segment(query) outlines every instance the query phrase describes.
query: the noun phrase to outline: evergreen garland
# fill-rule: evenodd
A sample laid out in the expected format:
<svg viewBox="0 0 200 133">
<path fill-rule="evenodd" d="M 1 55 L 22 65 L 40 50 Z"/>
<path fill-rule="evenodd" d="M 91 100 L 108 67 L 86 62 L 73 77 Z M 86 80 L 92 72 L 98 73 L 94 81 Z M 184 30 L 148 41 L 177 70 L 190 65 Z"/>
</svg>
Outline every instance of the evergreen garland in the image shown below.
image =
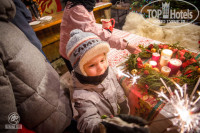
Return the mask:
<svg viewBox="0 0 200 133">
<path fill-rule="evenodd" d="M 156 92 L 160 92 L 162 88 L 164 91 L 165 89 L 163 89 L 164 85 L 162 83 L 160 79 L 161 77 L 165 82 L 166 84 L 172 88 L 172 91 L 174 87 L 175 89 L 175 86 L 171 79 L 163 75 L 159 72 L 156 71 L 156 70 L 146 67 L 148 68 L 145 68 L 141 69 L 141 74 L 140 72 L 141 77 L 137 80 L 137 83 L 140 88 L 147 89 L 149 94 L 154 94 Z M 149 72 L 147 73 L 144 72 Z"/>
<path fill-rule="evenodd" d="M 143 45 L 139 45 L 142 51 L 140 54 L 134 55 L 136 54 L 131 54 L 126 62 L 125 61 L 127 70 L 131 73 L 132 69 L 137 69 L 138 73 L 137 74 L 141 76 L 137 81 L 138 86 L 142 89 L 142 88 L 147 89 L 150 94 L 151 94 L 156 91 L 162 91 L 159 89 L 163 88 L 163 84 L 160 80 L 161 77 L 171 89 L 176 88 L 173 82 L 174 81 L 178 83 L 178 84 L 182 86 L 186 83 L 188 87 L 188 94 L 190 94 L 196 83 L 200 74 L 200 73 L 197 73 L 197 69 L 200 68 L 200 62 L 196 61 L 194 55 L 190 52 L 186 50 L 182 47 L 177 44 L 179 43 L 174 43 L 176 44 L 163 44 L 159 45 L 155 44 L 150 44 L 149 46 L 145 47 Z M 150 59 L 152 56 L 151 48 L 157 49 L 155 50 L 160 53 L 163 48 L 168 48 L 173 50 L 177 49 L 176 50 L 173 55 L 172 58 L 179 58 L 182 56 L 179 51 L 185 51 L 184 55 L 185 59 L 184 63 L 191 60 L 195 61 L 185 67 L 181 67 L 180 72 L 181 70 L 181 75 L 177 76 L 175 75 L 171 77 L 164 76 L 164 75 L 152 68 L 143 66 L 144 67 L 138 67 L 138 64 L 141 59 L 144 60 Z M 139 60 L 137 59 L 142 58 Z M 162 47 L 162 48 L 159 47 L 163 46 Z"/>
</svg>

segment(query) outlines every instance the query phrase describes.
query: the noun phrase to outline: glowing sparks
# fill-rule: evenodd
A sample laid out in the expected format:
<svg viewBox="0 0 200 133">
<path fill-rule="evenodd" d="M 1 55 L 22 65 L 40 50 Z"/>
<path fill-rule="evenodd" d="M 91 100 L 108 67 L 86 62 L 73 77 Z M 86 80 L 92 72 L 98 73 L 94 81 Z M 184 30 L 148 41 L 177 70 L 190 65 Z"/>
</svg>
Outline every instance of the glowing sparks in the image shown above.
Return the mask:
<svg viewBox="0 0 200 133">
<path fill-rule="evenodd" d="M 131 75 L 132 79 L 132 84 L 136 84 L 137 83 L 137 79 L 141 78 L 140 77 L 140 76 L 133 74 L 135 75 Z"/>
<path fill-rule="evenodd" d="M 171 119 L 172 123 L 173 123 L 174 127 L 178 128 L 178 131 L 181 133 L 186 133 L 184 132 L 191 133 L 200 133 L 200 101 L 199 103 L 200 97 L 200 92 L 198 92 L 198 94 L 199 96 L 195 99 L 193 95 L 197 89 L 198 86 L 200 82 L 200 77 L 193 90 L 193 91 L 190 96 L 187 93 L 187 86 L 185 83 L 182 87 L 175 82 L 174 83 L 177 88 L 173 92 L 170 87 L 168 87 L 162 78 L 160 79 L 169 94 L 170 95 L 168 95 L 162 91 L 160 92 L 156 92 L 160 98 L 161 96 L 165 101 L 167 103 L 171 105 L 170 112 L 168 113 L 170 113 L 172 117 L 166 119 Z M 124 76 L 131 79 L 131 81 L 132 85 L 137 83 L 137 79 L 141 77 L 138 75 L 133 74 L 133 75 L 128 72 L 123 72 L 122 70 L 118 69 L 116 69 L 116 73 L 120 76 Z M 197 105 L 198 103 L 199 105 L 199 106 Z M 171 129 L 166 129 L 169 130 Z"/>
<path fill-rule="evenodd" d="M 186 108 L 182 108 L 182 109 L 177 108 L 178 114 L 180 114 L 181 119 L 185 122 L 189 121 L 188 122 L 189 124 L 191 121 L 190 117 L 190 113 Z"/>
<path fill-rule="evenodd" d="M 117 69 L 117 72 L 118 76 L 124 76 L 128 78 L 130 78 L 130 76 L 122 72 L 121 70 Z"/>
<path fill-rule="evenodd" d="M 140 76 L 135 74 L 133 75 L 128 72 L 125 73 L 120 70 L 121 69 L 115 69 L 117 70 L 117 74 L 120 76 L 124 76 L 128 78 L 131 78 L 132 85 L 137 83 L 137 79 L 141 77 Z"/>
<path fill-rule="evenodd" d="M 179 116 L 172 119 L 173 124 L 178 128 L 181 133 L 188 132 L 200 132 L 199 123 L 200 125 L 200 107 L 195 104 L 200 100 L 200 96 L 195 100 L 193 99 L 195 98 L 190 98 L 186 92 L 187 88 L 187 86 L 186 84 L 181 87 L 176 83 L 175 84 L 178 89 L 174 90 L 174 92 L 172 92 L 170 88 L 166 86 L 165 82 L 161 79 L 162 83 L 163 83 L 167 90 L 170 95 L 168 96 L 163 92 L 155 92 L 159 95 L 157 96 L 164 98 L 168 103 L 172 105 L 173 111 L 169 113 L 173 114 L 173 116 Z M 196 89 L 198 85 L 196 85 L 194 89 Z M 200 92 L 198 92 L 199 96 L 200 94 Z M 199 84 L 199 82 L 196 83 Z M 193 92 L 192 96 L 194 94 Z"/>
<path fill-rule="evenodd" d="M 194 106 L 200 99 L 200 92 L 198 92 L 199 96 L 198 97 L 193 103 Z"/>
</svg>

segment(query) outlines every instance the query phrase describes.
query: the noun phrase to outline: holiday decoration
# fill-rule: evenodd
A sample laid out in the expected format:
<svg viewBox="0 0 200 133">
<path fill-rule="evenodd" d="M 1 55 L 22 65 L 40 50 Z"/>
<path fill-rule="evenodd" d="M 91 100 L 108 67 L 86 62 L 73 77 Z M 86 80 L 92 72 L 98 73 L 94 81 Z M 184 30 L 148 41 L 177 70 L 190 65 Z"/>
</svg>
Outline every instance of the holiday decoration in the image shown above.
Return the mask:
<svg viewBox="0 0 200 133">
<path fill-rule="evenodd" d="M 161 56 L 160 62 L 160 66 L 164 66 L 168 65 L 168 63 L 170 59 L 170 57 L 165 55 Z"/>
<path fill-rule="evenodd" d="M 161 56 L 166 56 L 170 58 L 171 58 L 173 52 L 171 51 L 173 50 L 167 49 L 163 49 L 161 53 Z"/>
<path fill-rule="evenodd" d="M 164 78 L 163 79 L 169 86 L 173 88 L 173 80 L 177 81 L 180 85 L 187 83 L 188 87 L 188 93 L 190 94 L 192 90 L 200 75 L 197 70 L 200 68 L 200 63 L 195 58 L 195 54 L 188 51 L 181 47 L 177 44 L 150 44 L 149 46 L 145 47 L 141 45 L 138 46 L 141 48 L 142 52 L 137 55 L 132 54 L 127 58 L 129 59 L 125 62 L 126 66 L 126 69 L 130 72 L 134 69 L 138 70 L 137 74 L 141 76 L 140 77 L 137 81 L 137 85 L 141 88 L 147 88 L 143 86 L 147 85 L 148 87 L 148 93 L 151 93 L 155 91 L 159 91 L 159 90 L 162 85 L 161 81 L 160 83 L 160 78 Z M 154 64 L 156 63 L 152 60 L 150 59 L 155 58 L 155 53 L 152 53 L 151 50 L 153 48 L 157 50 L 155 51 L 158 51 L 157 55 L 161 55 L 160 62 L 160 64 Z M 152 68 L 156 68 L 160 71 L 157 71 Z"/>
<path fill-rule="evenodd" d="M 147 120 L 151 123 L 155 121 L 153 120 L 166 104 L 173 104 L 168 110 L 172 115 L 172 117 L 167 117 L 164 119 L 171 119 L 171 120 L 175 127 L 177 127 L 179 132 L 188 132 L 199 131 L 198 125 L 200 120 L 199 115 L 199 111 L 194 110 L 199 109 L 196 104 L 200 97 L 198 92 L 199 88 L 198 87 L 200 80 L 200 75 L 198 72 L 198 68 L 200 68 L 200 63 L 197 54 L 188 51 L 182 47 L 177 44 L 151 44 L 147 46 L 139 45 L 142 51 L 142 52 L 137 55 L 130 54 L 124 64 L 122 64 L 125 68 L 117 70 L 119 74 L 120 72 L 119 81 L 124 89 L 130 103 L 129 103 L 131 111 L 130 113 L 133 115 L 139 116 Z M 170 49 L 173 53 L 167 58 L 172 58 L 168 61 L 175 60 L 175 62 L 172 61 L 171 64 L 175 66 L 171 66 L 167 64 L 164 66 L 160 66 L 158 63 L 157 66 L 153 68 L 151 63 L 153 54 L 150 49 L 155 48 L 160 56 L 163 49 Z M 177 70 L 176 66 L 180 68 L 176 74 L 170 74 L 171 70 Z M 184 103 L 188 101 L 188 106 Z M 180 86 L 183 86 L 183 89 L 180 89 Z M 184 121 L 188 118 L 188 122 Z M 137 73 L 132 73 L 136 71 L 137 69 Z M 177 92 L 177 86 L 179 87 Z M 188 99 L 188 96 L 192 97 Z M 158 62 L 161 60 L 160 58 Z M 187 97 L 186 99 L 183 98 Z"/>
<path fill-rule="evenodd" d="M 153 68 L 157 67 L 157 62 L 155 61 L 149 61 L 149 63 L 152 67 Z"/>
<path fill-rule="evenodd" d="M 198 74 L 200 74 L 200 68 L 198 68 L 197 71 Z"/>
<path fill-rule="evenodd" d="M 137 69 L 133 69 L 131 72 L 132 75 L 137 74 L 138 70 L 137 72 Z"/>
<path fill-rule="evenodd" d="M 151 50 L 152 53 L 156 52 L 156 50 L 157 49 L 153 48 Z"/>
<path fill-rule="evenodd" d="M 171 58 L 168 64 L 168 66 L 171 70 L 170 74 L 177 74 L 177 73 L 180 68 L 182 64 L 181 60 L 174 58 L 172 60 Z"/>
<path fill-rule="evenodd" d="M 163 66 L 161 69 L 161 73 L 166 76 L 170 76 L 169 75 L 171 71 L 171 67 L 170 69 L 168 66 Z"/>
<path fill-rule="evenodd" d="M 156 61 L 157 62 L 158 62 L 160 58 L 160 54 L 156 52 L 154 53 L 152 53 L 152 60 Z"/>
</svg>

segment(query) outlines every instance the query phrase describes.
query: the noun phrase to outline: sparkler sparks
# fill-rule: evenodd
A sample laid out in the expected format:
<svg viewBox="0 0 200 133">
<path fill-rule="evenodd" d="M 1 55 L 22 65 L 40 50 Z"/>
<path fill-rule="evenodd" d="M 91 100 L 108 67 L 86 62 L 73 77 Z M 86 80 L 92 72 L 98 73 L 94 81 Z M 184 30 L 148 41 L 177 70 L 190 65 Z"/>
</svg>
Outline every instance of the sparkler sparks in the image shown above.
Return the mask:
<svg viewBox="0 0 200 133">
<path fill-rule="evenodd" d="M 133 75 L 128 72 L 125 73 L 123 72 L 119 69 L 117 69 L 117 73 L 119 76 L 123 76 L 122 75 L 128 78 L 131 78 L 132 84 L 132 85 L 136 83 L 137 83 L 137 79 L 141 77 L 140 76 L 135 74 Z"/>
<path fill-rule="evenodd" d="M 166 119 L 171 119 L 171 120 L 173 124 L 175 126 L 166 130 L 170 130 L 174 129 L 174 127 L 181 133 L 200 133 L 200 92 L 196 92 L 198 93 L 198 96 L 195 100 L 195 97 L 193 96 L 198 87 L 200 82 L 200 77 L 199 79 L 195 86 L 191 95 L 189 96 L 187 93 L 187 86 L 186 84 L 181 87 L 175 81 L 174 83 L 177 88 L 173 92 L 170 87 L 168 87 L 162 78 L 160 79 L 169 94 L 170 95 L 168 95 L 162 91 L 160 92 L 156 92 L 160 98 L 161 96 L 165 101 L 167 103 L 171 105 L 170 112 L 169 112 L 171 117 Z M 133 84 L 137 83 L 137 79 L 141 77 L 138 75 L 133 74 L 133 75 L 128 72 L 123 72 L 122 70 L 118 69 L 116 71 L 119 76 L 124 76 L 131 79 L 132 84 Z"/>
<path fill-rule="evenodd" d="M 135 75 L 131 75 L 132 79 L 131 82 L 132 80 L 132 84 L 133 84 L 137 83 L 137 79 L 141 77 L 140 76 L 133 74 Z"/>
<path fill-rule="evenodd" d="M 125 76 L 125 77 L 129 78 L 131 77 L 127 74 L 123 73 L 120 69 L 116 69 L 118 76 Z"/>
<path fill-rule="evenodd" d="M 168 96 L 163 92 L 155 92 L 159 95 L 157 96 L 164 98 L 166 102 L 167 102 L 172 105 L 173 111 L 171 112 L 173 116 L 177 116 L 179 117 L 174 117 L 174 119 L 172 119 L 173 125 L 179 128 L 179 131 L 182 133 L 186 132 L 189 133 L 197 132 L 198 133 L 200 132 L 200 125 L 199 127 L 200 121 L 200 107 L 197 105 L 196 104 L 200 99 L 200 92 L 198 92 L 199 96 L 195 101 L 195 98 L 192 96 L 189 97 L 187 93 L 186 94 L 187 86 L 188 85 L 183 85 L 183 87 L 181 87 L 176 83 L 174 83 L 178 89 L 174 90 L 174 92 L 172 92 L 170 88 L 166 86 L 166 85 L 162 78 L 161 80 L 170 95 Z M 196 89 L 199 84 L 200 80 L 199 79 L 194 89 Z M 191 94 L 192 95 L 195 93 Z"/>
</svg>

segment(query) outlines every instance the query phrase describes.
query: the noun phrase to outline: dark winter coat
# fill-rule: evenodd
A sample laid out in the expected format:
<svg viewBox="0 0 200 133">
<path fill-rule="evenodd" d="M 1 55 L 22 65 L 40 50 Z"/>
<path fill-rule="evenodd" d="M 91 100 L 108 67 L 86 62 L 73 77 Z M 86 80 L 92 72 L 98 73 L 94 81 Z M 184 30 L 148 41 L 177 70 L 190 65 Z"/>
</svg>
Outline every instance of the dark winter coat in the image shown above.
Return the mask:
<svg viewBox="0 0 200 133">
<path fill-rule="evenodd" d="M 16 13 L 15 17 L 10 21 L 13 23 L 22 31 L 23 31 L 23 32 L 34 46 L 36 46 L 42 53 L 42 45 L 40 41 L 37 37 L 34 31 L 30 25 L 29 26 L 29 22 L 33 21 L 32 20 L 32 15 L 30 11 L 29 11 L 21 0 L 13 0 L 14 4 L 15 2 L 16 9 Z"/>
</svg>

